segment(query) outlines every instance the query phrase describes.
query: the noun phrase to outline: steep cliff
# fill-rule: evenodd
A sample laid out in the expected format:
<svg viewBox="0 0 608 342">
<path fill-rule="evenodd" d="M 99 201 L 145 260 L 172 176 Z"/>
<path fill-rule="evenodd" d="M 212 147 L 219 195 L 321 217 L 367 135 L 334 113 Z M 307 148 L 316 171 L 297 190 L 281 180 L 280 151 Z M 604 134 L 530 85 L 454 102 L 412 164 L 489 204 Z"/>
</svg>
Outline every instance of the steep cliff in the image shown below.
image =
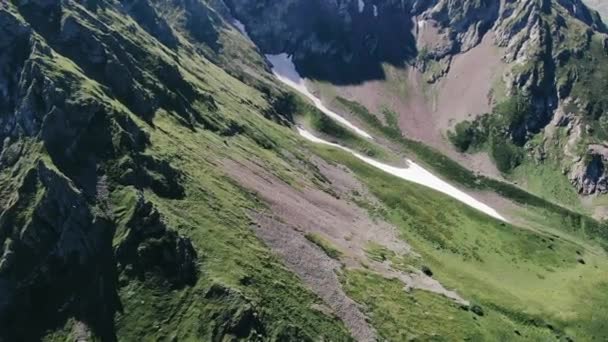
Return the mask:
<svg viewBox="0 0 608 342">
<path fill-rule="evenodd" d="M 579 210 L 568 209 L 510 184 L 474 172 L 421 142 L 405 136 L 404 114 L 389 105 L 418 100 L 429 106 L 434 92 L 448 93 L 471 82 L 466 69 L 489 49 L 497 53 L 498 81 L 480 78 L 491 94 L 481 94 L 488 110 L 455 120 L 450 127 L 439 126 L 421 110 L 419 118 L 439 136 L 451 127 L 457 149 L 470 152 L 488 151 L 506 175 L 525 165 L 560 165 L 558 172 L 584 195 L 608 192 L 604 88 L 607 30 L 597 15 L 578 1 L 419 0 L 266 0 L 15 0 L 0 3 L 0 341 L 119 340 L 287 341 L 464 340 L 605 340 L 607 312 L 608 228 Z M 314 90 L 304 96 L 279 82 L 269 61 L 280 59 L 298 70 L 290 70 L 301 91 Z M 437 184 L 430 188 L 392 175 L 416 169 Z M 501 214 L 490 216 L 444 193 L 461 193 Z M 356 102 L 397 93 L 398 101 L 373 107 Z M 341 122 L 349 119 L 374 137 L 362 137 Z M 330 144 L 308 143 L 298 132 L 325 140 Z M 331 119 L 329 106 L 345 116 L 342 121 Z"/>
</svg>

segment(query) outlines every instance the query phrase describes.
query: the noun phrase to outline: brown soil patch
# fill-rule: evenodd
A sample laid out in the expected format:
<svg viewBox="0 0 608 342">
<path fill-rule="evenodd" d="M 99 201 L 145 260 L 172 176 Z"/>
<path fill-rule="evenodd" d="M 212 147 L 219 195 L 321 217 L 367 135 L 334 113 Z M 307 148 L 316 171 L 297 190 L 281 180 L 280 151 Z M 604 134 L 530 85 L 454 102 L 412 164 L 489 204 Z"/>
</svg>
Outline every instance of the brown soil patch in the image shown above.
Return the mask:
<svg viewBox="0 0 608 342">
<path fill-rule="evenodd" d="M 473 154 L 462 154 L 457 152 L 446 138 L 447 130 L 460 121 L 473 119 L 479 115 L 490 111 L 493 99 L 491 95 L 493 80 L 504 71 L 505 65 L 501 59 L 500 50 L 493 45 L 493 34 L 488 33 L 480 44 L 467 52 L 454 56 L 448 73 L 435 84 L 428 84 L 421 73 L 416 68 L 399 69 L 386 67 L 387 79 L 370 81 L 358 85 L 338 86 L 331 87 L 331 91 L 322 92 L 319 94 L 325 102 L 330 104 L 335 96 L 340 96 L 360 103 L 372 113 L 378 114 L 388 107 L 398 115 L 399 126 L 404 135 L 412 139 L 420 141 L 437 149 L 471 170 L 496 178 L 502 178 L 491 159 L 485 153 Z M 427 32 L 427 39 L 438 39 L 441 37 Z M 349 113 L 342 113 L 339 108 L 332 108 L 348 117 Z M 433 27 L 428 22 L 425 27 Z"/>
<path fill-rule="evenodd" d="M 417 46 L 419 49 L 426 48 L 430 51 L 442 50 L 443 48 L 451 45 L 447 31 L 442 32 L 438 26 L 437 22 L 433 20 L 418 20 L 416 24 L 416 30 Z"/>
<path fill-rule="evenodd" d="M 465 53 L 454 56 L 448 74 L 436 85 L 437 95 L 433 104 L 434 110 L 434 120 L 437 124 L 437 128 L 444 132 L 458 122 L 473 119 L 481 114 L 490 112 L 492 108 L 492 100 L 490 95 L 494 79 L 503 72 L 504 66 L 499 49 L 495 47 L 493 34 L 485 34 L 481 43 Z"/>
<path fill-rule="evenodd" d="M 395 227 L 379 219 L 372 219 L 367 211 L 348 200 L 354 192 L 373 205 L 380 204 L 345 167 L 328 164 L 319 158 L 311 157 L 311 161 L 329 182 L 326 192 L 304 181 L 295 187 L 284 182 L 252 162 L 223 161 L 224 170 L 241 185 L 253 191 L 269 205 L 271 211 L 252 215 L 257 224 L 253 228 L 258 236 L 285 261 L 286 265 L 296 273 L 334 312 L 343 321 L 357 339 L 363 341 L 374 340 L 375 332 L 355 302 L 344 293 L 336 274 L 343 267 L 356 268 L 366 265 L 371 269 L 387 277 L 400 279 L 404 284 L 404 289 L 418 288 L 437 293 L 462 303 L 467 303 L 454 292 L 444 289 L 440 283 L 418 271 L 407 273 L 395 270 L 387 263 L 379 263 L 369 259 L 365 251 L 371 242 L 381 245 L 399 254 L 417 256 L 406 243 L 401 240 Z M 330 258 L 318 247 L 304 238 L 307 233 L 314 233 L 324 237 L 343 253 L 339 262 Z"/>
</svg>

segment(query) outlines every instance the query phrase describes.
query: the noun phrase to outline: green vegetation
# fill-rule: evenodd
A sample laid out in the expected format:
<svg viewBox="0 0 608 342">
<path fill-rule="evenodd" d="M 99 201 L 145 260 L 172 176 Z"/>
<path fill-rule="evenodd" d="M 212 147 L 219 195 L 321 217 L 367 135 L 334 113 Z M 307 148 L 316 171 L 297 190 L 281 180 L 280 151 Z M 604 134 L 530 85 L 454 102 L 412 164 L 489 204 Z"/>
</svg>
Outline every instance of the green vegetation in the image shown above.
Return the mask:
<svg viewBox="0 0 608 342">
<path fill-rule="evenodd" d="M 395 279 L 387 279 L 377 274 L 359 270 L 345 272 L 343 279 L 345 289 L 349 295 L 365 306 L 366 311 L 382 337 L 390 341 L 426 340 L 449 341 L 476 341 L 509 340 L 524 338 L 528 340 L 549 340 L 555 338 L 555 334 L 542 326 L 536 327 L 531 324 L 520 324 L 514 323 L 505 315 L 497 311 L 479 316 L 472 311 L 440 295 L 418 290 L 408 292 L 404 291 L 402 283 Z"/>
<path fill-rule="evenodd" d="M 317 233 L 309 233 L 305 235 L 306 239 L 313 243 L 324 251 L 326 255 L 335 260 L 339 260 L 343 253 L 333 245 L 329 240 Z"/>
<path fill-rule="evenodd" d="M 387 126 L 393 129 L 399 129 L 398 116 L 395 112 L 389 109 L 385 108 L 382 112 L 384 116 Z"/>
<path fill-rule="evenodd" d="M 164 18 L 144 16 L 157 13 L 151 8 L 134 8 L 132 12 L 145 17 L 135 19 L 113 3 L 67 1 L 58 6 L 59 15 L 39 18 L 39 2 L 28 3 L 19 8 L 32 30 L 13 27 L 13 18 L 2 11 L 0 20 L 9 30 L 39 32 L 18 42 L 19 47 L 33 44 L 31 53 L 22 54 L 30 68 L 22 71 L 24 82 L 31 82 L 32 122 L 23 122 L 36 131 L 44 120 L 44 132 L 34 131 L 32 137 L 16 137 L 9 147 L 2 146 L 3 167 L 0 171 L 0 201 L 17 219 L 15 226 L 2 222 L 0 256 L 13 247 L 12 236 L 41 256 L 40 261 L 18 250 L 14 253 L 16 265 L 26 271 L 30 265 L 37 267 L 42 279 L 1 274 L 2 279 L 16 284 L 26 300 L 15 302 L 16 310 L 8 314 L 22 319 L 10 327 L 1 326 L 0 339 L 15 340 L 72 340 L 76 318 L 86 323 L 80 328 L 94 340 L 266 340 L 347 341 L 352 340 L 343 323 L 333 315 L 314 309 L 322 302 L 253 234 L 251 210 L 266 211 L 256 197 L 227 177 L 223 162 L 256 162 L 288 184 L 309 181 L 303 171 L 292 166 L 306 159 L 290 129 L 276 123 L 286 120 L 272 108 L 275 89 L 266 92 L 243 83 L 201 55 L 189 42 L 192 34 L 179 24 L 164 33 L 177 35 L 184 44 L 173 50 L 160 42 L 168 37 L 156 33 L 153 26 L 164 22 Z M 193 283 L 172 283 L 156 271 L 164 261 L 176 262 L 191 257 L 197 269 Z M 135 258 L 148 256 L 152 267 L 134 275 L 134 265 L 119 264 L 120 250 L 136 235 L 152 236 L 135 248 Z M 43 26 L 58 18 L 71 24 L 70 40 Z M 135 209 L 140 201 L 154 209 L 141 218 Z M 188 13 L 163 3 L 175 17 Z M 170 231 L 180 244 L 172 245 L 163 231 Z M 243 40 L 239 46 L 259 55 Z M 96 63 L 105 63 L 108 59 L 108 75 Z M 13 207 L 17 198 L 29 207 Z M 149 255 L 154 248 L 168 254 Z M 36 183 L 24 185 L 28 174 Z M 131 220 L 140 220 L 136 228 L 129 226 Z M 100 291 L 108 296 L 95 301 Z M 173 18 L 178 23 L 187 22 L 186 18 Z M 22 4 L 8 4 L 14 11 Z M 92 263 L 103 260 L 105 268 Z M 125 75 L 129 83 L 117 82 Z M 128 97 L 121 85 L 128 85 Z M 68 242 L 58 243 L 66 235 Z M 190 2 L 205 7 L 204 2 Z M 234 34 L 224 29 L 220 34 Z M 186 248 L 191 243 L 194 253 Z"/>
<path fill-rule="evenodd" d="M 494 161 L 498 170 L 504 173 L 508 173 L 516 167 L 521 164 L 523 157 L 523 153 L 522 149 L 503 137 L 491 135 L 488 143 L 490 155 Z"/>
<path fill-rule="evenodd" d="M 341 125 L 305 101 L 300 97 L 293 96 L 291 101 L 294 115 L 297 121 L 301 121 L 307 126 L 320 133 L 340 142 L 343 145 L 371 157 L 388 162 L 397 160 L 396 156 L 386 149 L 358 135 L 349 129 Z"/>
<path fill-rule="evenodd" d="M 401 137 L 394 112 L 384 111 L 387 126 L 356 103 L 337 99 L 372 128 L 450 179 L 475 189 L 493 190 L 530 207 L 521 214 L 531 224 L 527 229 L 496 221 L 446 196 L 385 174 L 344 152 L 318 145 L 310 149 L 290 129 L 292 117 L 354 149 L 386 161 L 396 157 L 392 152 L 353 134 L 297 97 L 286 95 L 270 83 L 262 56 L 205 2 L 140 2 L 128 11 L 114 2 L 64 1 L 57 8 L 49 1 L 9 2 L 10 12 L 0 15 L 5 32 L 32 32 L 6 50 L 0 68 L 28 67 L 17 71 L 28 94 L 16 92 L 27 113 L 14 122 L 19 133 L 3 140 L 0 173 L 0 206 L 4 208 L 0 227 L 2 272 L 13 263 L 17 270 L 0 280 L 19 288 L 14 315 L 18 323 L 8 327 L 29 337 L 8 340 L 67 340 L 81 329 L 94 340 L 315 341 L 352 341 L 344 323 L 322 307 L 322 301 L 255 235 L 256 215 L 270 210 L 252 192 L 236 182 L 249 171 L 262 170 L 296 189 L 316 186 L 331 193 L 328 181 L 308 159 L 312 149 L 330 162 L 347 165 L 378 201 L 373 203 L 355 195 L 353 200 L 379 220 L 389 221 L 420 256 L 401 255 L 379 245 L 369 243 L 365 252 L 372 261 L 387 262 L 397 271 L 432 269 L 434 278 L 476 304 L 468 309 L 432 292 L 404 291 L 402 282 L 368 271 L 345 269 L 341 276 L 345 291 L 364 307 L 380 336 L 390 340 L 507 340 L 519 335 L 532 340 L 572 337 L 577 340 L 604 340 L 608 334 L 608 292 L 606 251 L 607 227 L 507 184 L 476 176 L 428 146 Z M 504 144 L 491 134 L 487 140 L 507 170 L 518 164 L 517 145 Z M 191 263 L 197 268 L 190 282 L 174 282 L 159 270 L 168 261 L 175 273 Z M 306 238 L 336 260 L 343 253 L 320 234 L 306 234 Z M 515 102 L 496 109 L 509 124 L 521 122 L 521 103 Z M 135 261 L 152 264 L 138 273 L 138 262 L 125 263 L 121 251 L 133 247 Z M 467 150 L 478 142 L 464 139 Z M 52 11 L 36 7 L 49 3 Z"/>
<path fill-rule="evenodd" d="M 526 206 L 532 207 L 543 212 L 551 212 L 558 213 L 563 220 L 563 224 L 587 230 L 595 231 L 599 235 L 608 236 L 598 222 L 584 215 L 565 208 L 513 185 L 493 179 L 477 175 L 431 147 L 419 142 L 403 137 L 399 131 L 382 125 L 376 117 L 368 112 L 366 108 L 357 103 L 341 98 L 336 98 L 338 103 L 365 122 L 375 133 L 382 135 L 399 144 L 419 161 L 447 179 L 471 189 L 491 191 Z"/>
<path fill-rule="evenodd" d="M 496 105 L 491 114 L 485 114 L 472 121 L 464 121 L 457 124 L 453 131 L 448 132 L 448 138 L 459 151 L 464 152 L 487 149 L 499 170 L 504 173 L 509 173 L 523 161 L 523 150 L 520 146 L 524 142 L 520 132 L 528 116 L 532 115 L 533 110 L 529 98 L 519 95 L 515 95 Z"/>
<path fill-rule="evenodd" d="M 389 262 L 394 269 L 405 272 L 409 272 L 415 269 L 421 269 L 422 265 L 422 259 L 414 255 L 401 255 L 385 247 L 375 243 L 369 242 L 365 250 L 367 256 L 372 260 L 379 262 Z"/>
<path fill-rule="evenodd" d="M 523 182 L 527 190 L 539 196 L 548 201 L 555 201 L 576 211 L 582 211 L 580 200 L 577 193 L 568 180 L 563 174 L 556 162 L 547 160 L 541 163 L 525 162 L 513 170 L 511 176 L 516 180 Z"/>
<path fill-rule="evenodd" d="M 577 109 L 589 121 L 597 121 L 601 119 L 608 109 L 608 99 L 602 89 L 608 88 L 608 67 L 606 64 L 608 57 L 605 52 L 602 37 L 594 35 L 589 43 L 589 48 L 582 54 L 569 59 L 567 63 L 559 71 L 559 77 L 565 82 L 572 82 L 571 96 L 579 100 L 582 105 Z M 606 131 L 604 126 L 600 134 L 606 136 Z M 576 75 L 576 79 L 572 81 L 573 76 Z"/>
<path fill-rule="evenodd" d="M 325 147 L 317 147 L 317 151 L 327 159 L 347 165 L 369 189 L 386 207 L 386 219 L 398 227 L 403 237 L 422 257 L 422 262 L 433 270 L 433 276 L 448 288 L 454 288 L 462 296 L 480 306 L 484 313 L 483 317 L 476 316 L 479 323 L 471 327 L 468 320 L 474 321 L 471 313 L 461 310 L 451 302 L 435 295 L 423 294 L 404 295 L 400 283 L 367 273 L 347 273 L 344 281 L 349 293 L 368 308 L 373 321 L 385 338 L 400 340 L 407 336 L 431 334 L 430 326 L 415 319 L 420 316 L 408 313 L 413 309 L 410 296 L 428 305 L 421 304 L 422 316 L 433 316 L 437 335 L 449 339 L 469 338 L 490 340 L 514 338 L 515 330 L 529 339 L 566 338 L 588 340 L 608 336 L 608 326 L 599 325 L 590 315 L 606 316 L 608 311 L 579 305 L 589 297 L 604 301 L 608 300 L 604 290 L 608 284 L 602 275 L 608 268 L 605 251 L 601 246 L 606 244 L 605 230 L 594 231 L 580 227 L 579 223 L 565 221 L 560 210 L 532 211 L 545 218 L 528 229 L 497 221 L 463 204 L 417 185 L 409 183 L 378 170 L 341 151 Z M 368 253 L 372 259 L 393 260 L 396 256 L 378 246 L 369 246 Z M 396 269 L 407 269 L 408 261 L 397 263 Z M 453 312 L 447 316 L 443 312 Z"/>
<path fill-rule="evenodd" d="M 461 152 L 467 152 L 471 148 L 482 146 L 487 141 L 487 135 L 482 132 L 480 120 L 470 121 L 465 120 L 455 125 L 454 131 L 448 131 L 448 137 L 451 143 Z"/>
</svg>

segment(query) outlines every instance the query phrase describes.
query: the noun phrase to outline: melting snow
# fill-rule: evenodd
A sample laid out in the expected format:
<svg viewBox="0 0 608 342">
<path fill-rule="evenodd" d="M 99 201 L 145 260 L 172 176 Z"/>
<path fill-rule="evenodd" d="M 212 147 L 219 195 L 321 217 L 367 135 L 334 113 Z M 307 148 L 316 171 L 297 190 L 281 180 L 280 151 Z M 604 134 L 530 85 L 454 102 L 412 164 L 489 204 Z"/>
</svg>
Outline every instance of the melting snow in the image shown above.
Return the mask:
<svg viewBox="0 0 608 342">
<path fill-rule="evenodd" d="M 301 136 L 312 142 L 332 146 L 347 151 L 366 163 L 402 179 L 426 186 L 433 189 L 448 195 L 472 207 L 493 217 L 503 221 L 508 221 L 503 217 L 497 211 L 439 178 L 412 161 L 406 159 L 408 166 L 407 168 L 400 168 L 388 165 L 362 155 L 350 149 L 340 145 L 326 141 L 315 136 L 298 126 L 298 131 Z"/>
<path fill-rule="evenodd" d="M 272 71 L 278 79 L 287 85 L 293 88 L 311 100 L 318 109 L 328 116 L 360 135 L 368 139 L 373 139 L 371 135 L 354 125 L 336 113 L 327 108 L 318 98 L 308 91 L 304 81 L 297 72 L 292 60 L 292 58 L 285 53 L 277 55 L 266 55 L 266 57 L 272 65 Z"/>
</svg>

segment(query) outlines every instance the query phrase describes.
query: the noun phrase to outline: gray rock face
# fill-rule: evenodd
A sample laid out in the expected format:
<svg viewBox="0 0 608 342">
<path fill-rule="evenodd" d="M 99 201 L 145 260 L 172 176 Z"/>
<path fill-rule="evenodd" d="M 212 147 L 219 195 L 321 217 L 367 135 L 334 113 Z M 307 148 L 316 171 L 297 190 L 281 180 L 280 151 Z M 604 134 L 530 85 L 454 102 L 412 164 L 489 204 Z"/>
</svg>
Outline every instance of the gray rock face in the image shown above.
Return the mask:
<svg viewBox="0 0 608 342">
<path fill-rule="evenodd" d="M 150 1 L 144 0 L 127 0 L 122 2 L 125 9 L 143 28 L 165 45 L 171 48 L 177 47 L 178 41 L 170 26 L 158 14 L 155 9 L 151 4 Z"/>
<path fill-rule="evenodd" d="M 589 195 L 596 193 L 604 194 L 608 192 L 608 147 L 601 145 L 591 145 L 586 157 L 576 164 L 573 170 L 570 174 L 570 178 L 572 183 L 580 194 Z"/>
<path fill-rule="evenodd" d="M 591 8 L 599 12 L 605 22 L 608 21 L 608 2 L 607 2 L 603 0 L 584 0 L 582 1 L 586 4 Z"/>
<path fill-rule="evenodd" d="M 391 0 L 381 1 L 364 1 L 364 5 L 361 9 L 357 0 L 342 1 L 298 0 L 280 1 L 267 1 L 238 0 L 226 1 L 235 17 L 245 24 L 250 35 L 264 53 L 274 54 L 286 52 L 293 55 L 295 63 L 304 74 L 314 78 L 329 79 L 337 83 L 348 82 L 358 82 L 365 79 L 383 77 L 382 62 L 398 65 L 402 65 L 416 56 L 415 41 L 412 33 L 414 26 L 412 19 L 412 1 Z"/>
<path fill-rule="evenodd" d="M 51 327 L 45 324 L 53 324 L 45 317 L 56 317 L 57 321 L 67 316 L 77 315 L 97 330 L 111 332 L 108 328 L 112 323 L 114 312 L 118 307 L 118 300 L 115 289 L 115 276 L 112 249 L 113 227 L 108 219 L 94 214 L 70 181 L 40 162 L 23 180 L 17 196 L 10 206 L 0 213 L 0 302 L 0 339 L 13 340 L 37 340 Z M 87 310 L 95 307 L 95 312 Z"/>
<path fill-rule="evenodd" d="M 185 117 L 191 116 L 189 101 L 201 96 L 182 78 L 178 67 L 164 60 L 156 63 L 145 77 L 138 65 L 148 55 L 125 39 L 100 30 L 108 27 L 96 21 L 86 24 L 82 16 L 76 19 L 73 11 L 83 11 L 81 6 L 70 1 L 32 1 L 11 2 L 12 10 L 21 11 L 22 17 L 0 6 L 0 169 L 4 179 L 12 173 L 13 183 L 2 183 L 0 205 L 0 341 L 39 340 L 49 331 L 61 326 L 70 318 L 76 318 L 92 330 L 94 335 L 108 341 L 114 340 L 114 313 L 119 310 L 117 258 L 112 241 L 117 227 L 109 202 L 111 188 L 119 184 L 151 189 L 161 196 L 180 197 L 184 190 L 180 184 L 180 174 L 168 162 L 143 154 L 149 143 L 147 136 L 128 111 L 112 102 L 112 97 L 132 95 L 134 114 L 147 118 L 161 105 L 170 105 Z M 153 273 L 176 287 L 190 285 L 196 280 L 196 253 L 190 241 L 165 226 L 156 210 L 142 202 L 129 224 L 131 231 L 128 241 L 135 250 L 136 259 L 130 259 L 143 274 Z M 141 94 L 156 95 L 159 101 L 151 101 Z M 163 35 L 162 27 L 151 27 L 159 36 Z M 108 5 L 104 1 L 84 5 Z M 47 9 L 49 18 L 40 19 Z M 62 11 L 72 5 L 71 11 Z"/>
<path fill-rule="evenodd" d="M 16 123 L 15 116 L 11 115 L 15 107 L 19 79 L 23 64 L 30 53 L 30 45 L 31 29 L 22 23 L 5 11 L 0 11 L 0 139 L 3 139 L 13 131 Z"/>
<path fill-rule="evenodd" d="M 495 24 L 499 16 L 500 6 L 500 2 L 493 0 L 472 1 L 462 0 L 442 0 L 425 12 L 422 17 L 426 19 L 431 19 L 438 23 L 445 30 L 449 31 L 448 35 L 453 44 L 453 48 L 445 53 L 452 53 L 465 52 L 479 44 L 482 38 Z M 444 57 L 443 55 L 437 55 L 438 59 Z"/>
</svg>

